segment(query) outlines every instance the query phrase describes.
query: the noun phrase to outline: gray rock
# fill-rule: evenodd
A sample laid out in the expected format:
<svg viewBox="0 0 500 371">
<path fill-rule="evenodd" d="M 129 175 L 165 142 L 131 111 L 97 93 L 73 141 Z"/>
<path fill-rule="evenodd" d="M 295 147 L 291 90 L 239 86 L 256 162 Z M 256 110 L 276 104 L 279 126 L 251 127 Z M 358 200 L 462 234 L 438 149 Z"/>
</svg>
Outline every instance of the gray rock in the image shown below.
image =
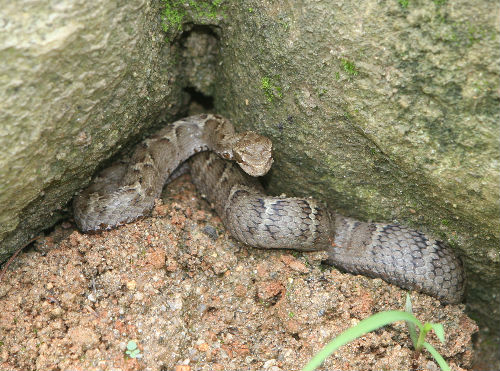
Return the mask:
<svg viewBox="0 0 500 371">
<path fill-rule="evenodd" d="M 216 229 L 211 225 L 207 225 L 203 228 L 203 232 L 213 240 L 217 240 L 218 236 L 218 233 Z"/>
<path fill-rule="evenodd" d="M 60 219 L 68 202 L 79 189 L 87 183 L 99 164 L 116 152 L 160 116 L 169 118 L 178 113 L 183 104 L 182 79 L 177 73 L 178 69 L 161 29 L 159 17 L 160 3 L 136 0 L 123 3 L 94 1 L 86 2 L 62 1 L 54 2 L 4 2 L 0 19 L 0 135 L 0 206 L 0 261 L 5 260 L 13 250 Z"/>
</svg>

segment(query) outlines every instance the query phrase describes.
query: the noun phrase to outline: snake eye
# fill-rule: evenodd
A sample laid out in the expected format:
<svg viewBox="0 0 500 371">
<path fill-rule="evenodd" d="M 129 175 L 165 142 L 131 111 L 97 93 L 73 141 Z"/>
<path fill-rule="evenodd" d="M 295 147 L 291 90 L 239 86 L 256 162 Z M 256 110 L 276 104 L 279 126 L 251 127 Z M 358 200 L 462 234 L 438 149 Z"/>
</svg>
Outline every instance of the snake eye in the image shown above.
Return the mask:
<svg viewBox="0 0 500 371">
<path fill-rule="evenodd" d="M 226 159 L 230 159 L 231 157 L 231 155 L 227 152 L 223 152 L 222 155 L 223 158 Z"/>
</svg>

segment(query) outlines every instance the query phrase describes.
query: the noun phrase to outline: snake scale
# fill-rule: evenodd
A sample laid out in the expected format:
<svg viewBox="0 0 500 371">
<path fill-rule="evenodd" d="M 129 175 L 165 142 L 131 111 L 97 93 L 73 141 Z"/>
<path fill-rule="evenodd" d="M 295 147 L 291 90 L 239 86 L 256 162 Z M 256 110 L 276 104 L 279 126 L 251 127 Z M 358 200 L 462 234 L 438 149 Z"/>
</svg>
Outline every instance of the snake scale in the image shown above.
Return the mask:
<svg viewBox="0 0 500 371">
<path fill-rule="evenodd" d="M 172 172 L 182 163 L 189 159 L 192 177 L 198 189 L 214 207 L 226 227 L 236 239 L 251 246 L 261 248 L 286 248 L 304 251 L 327 250 L 329 263 L 347 272 L 380 278 L 406 289 L 416 290 L 438 298 L 444 303 L 459 303 L 463 298 L 465 287 L 465 275 L 462 264 L 450 248 L 418 231 L 394 224 L 368 223 L 341 216 L 313 199 L 292 198 L 267 196 L 256 177 L 266 173 L 272 164 L 272 145 L 270 140 L 253 132 L 236 133 L 231 123 L 220 115 L 204 114 L 188 117 L 172 123 L 139 144 L 129 159 L 102 171 L 88 188 L 75 197 L 73 204 L 75 219 L 79 228 L 84 232 L 108 229 L 130 222 L 150 211 Z"/>
</svg>

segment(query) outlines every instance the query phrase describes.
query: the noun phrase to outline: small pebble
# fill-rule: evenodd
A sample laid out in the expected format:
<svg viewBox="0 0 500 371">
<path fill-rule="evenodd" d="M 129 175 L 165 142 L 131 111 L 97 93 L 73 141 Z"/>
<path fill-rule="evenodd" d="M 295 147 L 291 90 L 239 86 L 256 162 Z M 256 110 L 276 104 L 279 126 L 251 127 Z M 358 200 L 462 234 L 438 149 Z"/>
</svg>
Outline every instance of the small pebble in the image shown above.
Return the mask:
<svg viewBox="0 0 500 371">
<path fill-rule="evenodd" d="M 263 368 L 265 369 L 269 369 L 270 367 L 275 365 L 276 363 L 276 359 L 272 359 L 268 360 L 264 363 Z"/>
<path fill-rule="evenodd" d="M 213 240 L 217 240 L 218 236 L 217 230 L 212 226 L 210 225 L 208 225 L 203 228 L 203 233 L 204 233 L 208 236 Z"/>
</svg>

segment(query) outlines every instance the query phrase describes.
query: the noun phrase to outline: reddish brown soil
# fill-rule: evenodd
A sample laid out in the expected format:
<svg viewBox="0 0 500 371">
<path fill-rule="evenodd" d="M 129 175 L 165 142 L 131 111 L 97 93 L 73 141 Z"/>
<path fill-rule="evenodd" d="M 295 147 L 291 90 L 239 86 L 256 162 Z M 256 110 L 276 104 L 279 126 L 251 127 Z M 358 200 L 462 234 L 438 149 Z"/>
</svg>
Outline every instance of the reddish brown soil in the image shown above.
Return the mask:
<svg viewBox="0 0 500 371">
<path fill-rule="evenodd" d="M 297 253 L 289 251 L 268 251 L 252 249 L 238 243 L 226 233 L 219 219 L 197 195 L 187 175 L 170 185 L 163 202 L 158 202 L 151 217 L 99 235 L 83 235 L 66 221 L 50 235 L 39 239 L 35 248 L 19 255 L 0 284 L 0 370 L 298 370 L 330 339 L 372 314 L 386 310 L 401 310 L 404 306 L 405 292 L 380 280 L 343 274 L 333 268 L 322 266 L 323 253 Z M 369 334 L 341 348 L 327 360 L 322 370 L 438 370 L 429 353 L 415 354 L 404 323 L 397 323 Z M 454 371 L 470 368 L 472 353 L 471 335 L 478 330 L 476 324 L 464 314 L 464 306 L 443 306 L 434 298 L 412 293 L 415 314 L 420 320 L 443 323 L 447 342 L 442 346 L 433 334 L 429 340 L 447 360 Z M 129 340 L 136 340 L 140 351 L 139 358 L 130 358 L 125 353 Z"/>
</svg>

